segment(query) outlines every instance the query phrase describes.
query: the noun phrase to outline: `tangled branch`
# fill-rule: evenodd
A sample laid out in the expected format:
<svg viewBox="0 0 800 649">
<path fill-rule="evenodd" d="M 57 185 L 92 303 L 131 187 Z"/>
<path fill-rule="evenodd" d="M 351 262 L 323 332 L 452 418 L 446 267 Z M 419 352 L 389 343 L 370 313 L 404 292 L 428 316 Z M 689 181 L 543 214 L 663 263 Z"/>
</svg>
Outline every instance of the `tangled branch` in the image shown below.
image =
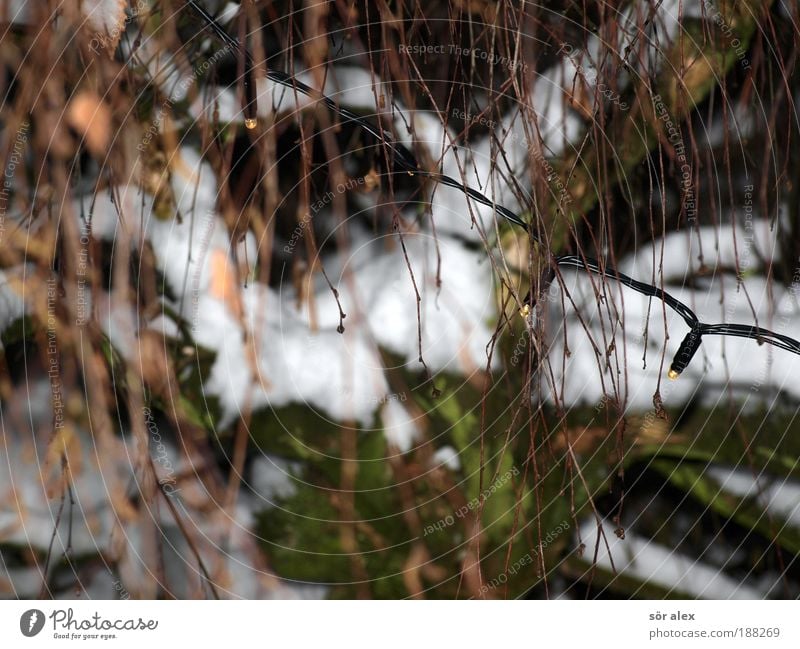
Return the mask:
<svg viewBox="0 0 800 649">
<path fill-rule="evenodd" d="M 714 324 L 702 323 L 688 306 L 657 286 L 638 281 L 597 260 L 583 256 L 554 254 L 549 251 L 551 266 L 564 266 L 586 271 L 614 280 L 641 294 L 659 299 L 682 317 L 690 329 L 676 352 L 668 372 L 669 379 L 676 379 L 686 368 L 699 348 L 703 335 L 722 335 L 754 339 L 761 344 L 765 342 L 782 349 L 800 355 L 800 341 L 757 326 L 724 323 Z M 266 68 L 266 78 L 321 102 L 343 119 L 356 125 L 377 144 L 381 144 L 391 152 L 396 170 L 431 180 L 456 189 L 477 202 L 491 208 L 497 214 L 526 232 L 532 242 L 542 245 L 543 241 L 519 214 L 493 201 L 477 190 L 449 176 L 423 169 L 409 149 L 394 139 L 391 133 L 373 125 L 366 119 L 338 105 L 334 100 L 284 72 Z M 244 57 L 245 125 L 252 129 L 256 124 L 257 101 L 254 89 L 254 61 L 250 52 L 224 30 L 220 24 L 194 0 L 187 0 L 187 4 L 201 17 L 207 26 L 220 40 Z M 527 315 L 535 301 L 530 295 L 524 301 L 522 313 Z"/>
</svg>

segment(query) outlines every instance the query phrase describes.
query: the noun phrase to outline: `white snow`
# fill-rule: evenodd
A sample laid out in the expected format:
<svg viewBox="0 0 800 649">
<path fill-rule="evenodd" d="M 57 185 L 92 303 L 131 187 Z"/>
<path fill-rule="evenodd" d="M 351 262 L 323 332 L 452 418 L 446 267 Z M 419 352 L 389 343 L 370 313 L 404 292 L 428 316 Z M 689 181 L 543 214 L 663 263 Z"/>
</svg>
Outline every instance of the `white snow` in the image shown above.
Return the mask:
<svg viewBox="0 0 800 649">
<path fill-rule="evenodd" d="M 461 468 L 459 456 L 458 452 L 452 446 L 444 446 L 436 450 L 433 456 L 433 466 L 436 467 L 443 465 L 453 471 L 457 471 Z"/>
<path fill-rule="evenodd" d="M 755 479 L 752 473 L 744 469 L 733 469 L 717 466 L 708 468 L 707 473 L 720 484 L 720 488 L 739 497 L 754 498 L 773 514 L 794 527 L 800 527 L 800 484 L 794 481 L 769 479 L 762 474 L 757 475 Z"/>
<path fill-rule="evenodd" d="M 114 45 L 119 38 L 125 19 L 125 8 L 127 3 L 123 0 L 82 0 L 81 7 L 87 23 L 90 28 L 96 32 L 109 36 Z"/>
<path fill-rule="evenodd" d="M 338 311 L 331 291 L 318 279 L 312 290 L 316 307 L 316 330 L 312 329 L 307 303 L 298 310 L 292 289 L 279 294 L 255 281 L 245 290 L 236 282 L 229 233 L 216 209 L 217 185 L 210 167 L 191 148 L 183 147 L 173 161 L 172 186 L 180 218 L 161 220 L 152 214 L 153 199 L 130 186 L 121 188 L 116 206 L 107 192 L 98 194 L 92 215 L 92 234 L 98 238 L 113 239 L 124 226 L 137 246 L 142 232 L 152 246 L 158 266 L 178 300 L 176 305 L 191 323 L 196 343 L 218 352 L 205 391 L 220 398 L 223 410 L 222 425 L 228 425 L 243 408 L 278 407 L 293 402 L 305 403 L 335 419 L 370 423 L 388 391 L 377 344 L 403 356 L 412 367 L 418 368 L 418 326 L 415 289 L 397 237 L 374 240 L 355 238 L 352 251 L 333 277 L 347 316 L 344 335 L 337 333 Z M 422 352 L 427 364 L 435 371 L 473 372 L 485 368 L 494 310 L 492 269 L 484 255 L 444 236 L 437 243 L 427 233 L 405 233 L 407 255 L 421 296 Z M 132 315 L 108 306 L 101 309 L 107 332 L 122 348 L 136 333 Z M 219 259 L 231 281 L 213 280 L 224 289 L 211 290 L 212 277 L 220 272 Z M 247 259 L 252 265 L 257 253 L 253 236 L 239 246 L 247 246 Z M 437 255 L 441 255 L 441 288 L 436 287 Z M 243 321 L 234 308 L 241 302 Z M 246 347 L 244 323 L 250 333 Z M 331 260 L 329 271 L 336 268 L 337 260 Z"/>
<path fill-rule="evenodd" d="M 31 11 L 30 0 L 3 0 L 0 4 L 0 18 L 3 22 L 7 22 L 11 24 L 24 25 L 32 24 L 33 18 Z"/>
<path fill-rule="evenodd" d="M 30 380 L 28 387 L 17 388 L 20 398 L 16 405 L 4 404 L 5 423 L 25 421 L 31 427 L 26 435 L 21 428 L 13 432 L 8 426 L 0 437 L 3 459 L 0 463 L 0 530 L 4 543 L 23 545 L 46 551 L 51 542 L 59 509 L 61 505 L 60 464 L 47 456 L 49 435 L 43 438 L 31 431 L 52 430 L 53 415 L 51 386 L 48 380 Z M 71 534 L 72 551 L 78 556 L 102 550 L 114 523 L 114 516 L 109 504 L 110 492 L 120 489 L 130 473 L 124 464 L 105 457 L 101 460 L 94 439 L 84 431 L 78 430 L 64 438 L 69 441 L 67 456 L 70 470 L 74 477 L 72 484 L 73 507 L 67 501 L 54 539 L 52 562 L 56 563 L 67 547 L 67 541 Z M 20 411 L 24 404 L 26 412 Z"/>
<path fill-rule="evenodd" d="M 291 462 L 279 457 L 268 455 L 261 455 L 254 459 L 250 468 L 248 484 L 260 500 L 257 504 L 260 510 L 275 506 L 275 500 L 288 498 L 296 493 L 296 480 L 293 476 L 293 472 L 301 470 L 298 462 Z"/>
<path fill-rule="evenodd" d="M 601 538 L 598 548 L 597 566 L 607 571 L 612 571 L 612 560 L 617 573 L 660 586 L 677 595 L 681 594 L 708 599 L 763 599 L 766 593 L 726 575 L 718 569 L 626 530 L 624 540 L 615 535 L 613 526 L 603 522 L 603 528 L 610 550 L 610 556 L 605 541 Z M 580 534 L 587 547 L 583 559 L 588 562 L 593 559 L 598 530 L 596 523 L 590 520 L 581 525 Z"/>
<path fill-rule="evenodd" d="M 23 297 L 25 286 L 24 280 L 26 273 L 35 273 L 33 265 L 23 265 L 18 267 L 0 270 L 0 332 L 4 331 L 11 323 L 25 315 L 26 309 Z M 2 349 L 2 343 L 0 343 L 0 349 Z"/>
<path fill-rule="evenodd" d="M 384 428 L 384 432 L 389 443 L 395 446 L 403 453 L 408 452 L 419 438 L 420 432 L 415 420 L 407 408 L 396 400 L 390 398 L 382 408 L 382 417 Z"/>
<path fill-rule="evenodd" d="M 279 407 L 293 402 L 302 403 L 337 421 L 355 421 L 369 426 L 379 402 L 388 389 L 379 352 L 365 332 L 350 321 L 343 335 L 332 328 L 322 328 L 314 332 L 296 316 L 292 306 L 280 307 L 280 298 L 261 285 L 255 284 L 243 294 L 248 328 L 255 333 L 258 346 L 258 386 L 254 388 L 251 404 L 255 408 L 264 405 Z M 238 411 L 243 392 L 227 391 L 235 406 L 226 401 L 226 412 Z M 235 362 L 230 366 L 241 371 Z M 226 344 L 223 355 L 230 351 Z M 234 360 L 237 352 L 233 343 Z"/>
</svg>

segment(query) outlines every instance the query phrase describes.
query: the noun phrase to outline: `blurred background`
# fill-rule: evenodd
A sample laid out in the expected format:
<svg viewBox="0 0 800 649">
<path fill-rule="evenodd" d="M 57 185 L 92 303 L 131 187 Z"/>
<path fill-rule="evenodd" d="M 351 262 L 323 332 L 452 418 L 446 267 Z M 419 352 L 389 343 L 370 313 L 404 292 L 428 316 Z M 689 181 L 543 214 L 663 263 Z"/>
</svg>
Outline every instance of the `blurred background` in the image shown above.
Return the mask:
<svg viewBox="0 0 800 649">
<path fill-rule="evenodd" d="M 583 254 L 675 295 L 706 321 L 758 325 L 800 340 L 800 265 L 798 4 L 787 0 L 620 0 L 609 2 L 482 0 L 197 1 L 252 57 L 218 36 L 191 4 L 179 0 L 1 0 L 0 5 L 0 352 L 0 595 L 9 598 L 796 598 L 800 593 L 800 382 L 800 357 L 754 340 L 707 336 L 688 369 L 672 382 L 666 372 L 688 328 L 663 303 L 581 270 L 551 270 L 549 254 Z M 390 134 L 413 151 L 422 168 L 447 174 L 523 216 L 540 243 L 453 187 L 398 169 L 389 148 L 321 102 L 268 78 L 267 70 L 283 71 Z"/>
</svg>

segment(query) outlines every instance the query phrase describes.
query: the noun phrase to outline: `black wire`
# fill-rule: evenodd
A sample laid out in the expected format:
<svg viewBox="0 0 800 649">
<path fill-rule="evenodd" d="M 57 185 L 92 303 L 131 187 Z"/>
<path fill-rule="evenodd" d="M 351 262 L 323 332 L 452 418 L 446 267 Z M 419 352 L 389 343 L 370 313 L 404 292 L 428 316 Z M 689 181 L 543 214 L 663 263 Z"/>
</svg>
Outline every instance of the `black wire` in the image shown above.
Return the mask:
<svg viewBox="0 0 800 649">
<path fill-rule="evenodd" d="M 522 228 L 527 232 L 532 235 L 536 242 L 541 243 L 540 239 L 531 233 L 529 225 L 518 215 L 507 208 L 492 201 L 476 190 L 464 185 L 451 177 L 445 175 L 419 171 L 413 172 L 428 176 L 444 185 L 456 188 L 483 205 L 490 207 L 497 213 L 504 217 L 508 221 Z"/>
<path fill-rule="evenodd" d="M 754 339 L 800 355 L 800 342 L 787 336 L 756 326 L 733 324 L 709 324 L 701 323 L 694 312 L 686 305 L 658 287 L 638 281 L 594 259 L 573 255 L 552 256 L 553 263 L 559 266 L 571 267 L 600 275 L 616 281 L 642 294 L 660 299 L 683 318 L 690 330 L 680 345 L 669 370 L 669 376 L 674 379 L 685 369 L 699 348 L 703 335 L 725 335 Z M 424 170 L 419 165 L 414 155 L 407 147 L 395 141 L 392 134 L 380 127 L 376 127 L 362 117 L 338 105 L 334 100 L 284 72 L 268 68 L 265 75 L 269 80 L 295 90 L 306 96 L 322 101 L 329 109 L 348 121 L 358 126 L 373 138 L 376 144 L 384 144 L 393 154 L 393 161 L 402 171 L 430 179 L 458 190 L 478 202 L 493 209 L 495 213 L 527 232 L 533 241 L 542 244 L 542 240 L 533 233 L 529 224 L 520 216 L 511 210 L 494 202 L 478 191 L 448 176 Z M 248 115 L 255 115 L 255 94 L 247 88 L 255 65 L 249 51 L 223 29 L 216 20 L 194 0 L 185 1 L 199 14 L 209 28 L 227 45 L 245 57 L 245 85 Z M 526 297 L 527 306 L 531 303 Z"/>
<path fill-rule="evenodd" d="M 601 266 L 599 262 L 593 259 L 569 255 L 555 257 L 557 265 L 572 267 L 593 272 L 615 280 L 643 294 L 661 299 L 666 304 L 679 314 L 690 328 L 694 328 L 699 322 L 697 317 L 689 307 L 661 289 L 652 285 L 643 283 L 607 266 Z"/>
<path fill-rule="evenodd" d="M 702 334 L 710 334 L 725 335 L 755 339 L 760 343 L 766 342 L 796 354 L 800 354 L 800 342 L 787 336 L 756 326 L 733 324 L 717 324 L 713 325 L 702 325 Z"/>
</svg>

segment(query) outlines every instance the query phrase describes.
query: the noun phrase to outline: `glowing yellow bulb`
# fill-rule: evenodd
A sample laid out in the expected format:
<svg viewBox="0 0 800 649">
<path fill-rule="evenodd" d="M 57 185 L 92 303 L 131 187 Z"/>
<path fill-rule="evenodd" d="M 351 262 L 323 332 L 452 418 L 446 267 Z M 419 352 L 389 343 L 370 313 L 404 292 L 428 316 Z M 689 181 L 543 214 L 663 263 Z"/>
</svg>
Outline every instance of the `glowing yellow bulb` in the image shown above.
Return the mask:
<svg viewBox="0 0 800 649">
<path fill-rule="evenodd" d="M 674 380 L 678 379 L 679 373 L 673 369 L 669 369 L 668 374 L 669 379 Z"/>
<path fill-rule="evenodd" d="M 524 304 L 520 310 L 519 312 L 520 314 L 523 318 L 527 318 L 530 314 L 531 313 L 531 309 L 530 305 L 526 304 Z"/>
<path fill-rule="evenodd" d="M 252 129 L 256 128 L 257 124 L 257 120 L 254 118 L 246 118 L 244 123 L 247 129 Z"/>
</svg>

